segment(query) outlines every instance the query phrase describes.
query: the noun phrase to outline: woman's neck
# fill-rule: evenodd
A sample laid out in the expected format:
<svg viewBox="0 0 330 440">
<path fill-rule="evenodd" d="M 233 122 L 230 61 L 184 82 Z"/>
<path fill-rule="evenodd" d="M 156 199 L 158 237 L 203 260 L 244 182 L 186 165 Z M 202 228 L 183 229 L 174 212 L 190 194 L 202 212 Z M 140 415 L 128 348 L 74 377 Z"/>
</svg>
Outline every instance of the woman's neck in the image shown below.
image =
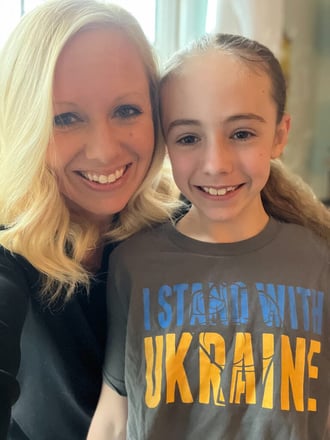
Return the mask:
<svg viewBox="0 0 330 440">
<path fill-rule="evenodd" d="M 101 266 L 104 247 L 104 245 L 102 244 L 87 252 L 84 259 L 82 263 L 85 269 L 89 271 L 90 273 L 95 274 L 99 270 Z"/>
</svg>

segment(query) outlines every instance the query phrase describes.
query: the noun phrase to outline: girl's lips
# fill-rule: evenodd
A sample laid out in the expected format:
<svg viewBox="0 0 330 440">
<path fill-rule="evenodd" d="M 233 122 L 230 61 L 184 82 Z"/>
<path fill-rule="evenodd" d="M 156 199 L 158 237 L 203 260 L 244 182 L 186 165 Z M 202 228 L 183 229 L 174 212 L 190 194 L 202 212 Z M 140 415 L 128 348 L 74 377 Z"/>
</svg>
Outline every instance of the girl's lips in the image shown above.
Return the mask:
<svg viewBox="0 0 330 440">
<path fill-rule="evenodd" d="M 237 189 L 238 185 L 236 186 L 230 186 L 218 188 L 214 187 L 203 186 L 199 188 L 211 195 L 218 196 L 224 195 Z"/>
<path fill-rule="evenodd" d="M 211 196 L 224 196 L 228 194 L 232 193 L 245 184 L 238 184 L 240 185 L 224 186 L 220 187 L 206 186 L 197 186 L 198 189 L 203 192 Z"/>
</svg>

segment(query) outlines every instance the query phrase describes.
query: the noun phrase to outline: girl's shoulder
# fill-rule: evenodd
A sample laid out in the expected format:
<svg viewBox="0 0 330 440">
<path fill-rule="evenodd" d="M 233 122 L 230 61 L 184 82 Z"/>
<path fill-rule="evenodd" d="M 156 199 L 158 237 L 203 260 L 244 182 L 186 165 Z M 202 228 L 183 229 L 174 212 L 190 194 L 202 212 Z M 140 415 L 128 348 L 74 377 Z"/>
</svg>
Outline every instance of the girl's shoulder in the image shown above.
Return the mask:
<svg viewBox="0 0 330 440">
<path fill-rule="evenodd" d="M 280 226 L 280 232 L 279 237 L 285 248 L 289 251 L 290 249 L 298 255 L 308 255 L 312 259 L 319 261 L 323 261 L 330 266 L 330 245 L 328 241 L 307 227 L 291 223 L 285 223 L 279 222 Z"/>
</svg>

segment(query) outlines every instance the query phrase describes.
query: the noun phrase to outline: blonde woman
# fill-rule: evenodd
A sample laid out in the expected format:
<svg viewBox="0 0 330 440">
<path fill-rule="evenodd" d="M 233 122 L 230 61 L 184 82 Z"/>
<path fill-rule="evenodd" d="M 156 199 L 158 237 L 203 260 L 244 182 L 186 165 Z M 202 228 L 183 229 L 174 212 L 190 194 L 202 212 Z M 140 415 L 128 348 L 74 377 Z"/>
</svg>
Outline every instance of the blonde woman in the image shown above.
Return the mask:
<svg viewBox="0 0 330 440">
<path fill-rule="evenodd" d="M 105 274 L 111 243 L 126 238 L 138 230 L 166 219 L 177 205 L 176 194 L 169 179 L 160 170 L 165 149 L 158 138 L 157 66 L 148 42 L 136 20 L 122 8 L 92 0 L 49 0 L 23 17 L 2 50 L 0 66 L 0 274 L 0 439 L 6 438 L 9 425 L 9 439 L 55 440 L 84 439 L 97 402 L 102 380 L 101 371 L 106 334 L 105 293 Z"/>
</svg>

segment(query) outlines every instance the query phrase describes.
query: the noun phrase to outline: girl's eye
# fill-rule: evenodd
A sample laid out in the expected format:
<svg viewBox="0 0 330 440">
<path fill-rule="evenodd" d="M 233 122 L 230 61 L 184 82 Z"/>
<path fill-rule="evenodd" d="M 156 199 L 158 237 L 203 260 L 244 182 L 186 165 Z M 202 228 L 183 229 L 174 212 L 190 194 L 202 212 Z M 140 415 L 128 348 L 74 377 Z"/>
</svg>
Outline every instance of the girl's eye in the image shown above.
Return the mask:
<svg viewBox="0 0 330 440">
<path fill-rule="evenodd" d="M 236 140 L 249 140 L 250 138 L 255 136 L 254 133 L 251 132 L 246 130 L 240 130 L 236 132 L 235 132 L 232 137 Z"/>
<path fill-rule="evenodd" d="M 177 143 L 185 145 L 194 144 L 196 144 L 199 140 L 200 139 L 196 136 L 192 135 L 185 135 L 177 140 Z"/>
<path fill-rule="evenodd" d="M 58 128 L 65 128 L 71 126 L 76 123 L 82 121 L 82 119 L 77 115 L 71 112 L 66 112 L 68 113 L 64 113 L 57 115 L 55 115 L 53 121 L 54 126 Z"/>
<path fill-rule="evenodd" d="M 134 106 L 130 105 L 123 105 L 115 109 L 114 116 L 117 117 L 124 119 L 127 119 L 135 117 L 142 113 L 142 111 L 138 108 Z"/>
</svg>

